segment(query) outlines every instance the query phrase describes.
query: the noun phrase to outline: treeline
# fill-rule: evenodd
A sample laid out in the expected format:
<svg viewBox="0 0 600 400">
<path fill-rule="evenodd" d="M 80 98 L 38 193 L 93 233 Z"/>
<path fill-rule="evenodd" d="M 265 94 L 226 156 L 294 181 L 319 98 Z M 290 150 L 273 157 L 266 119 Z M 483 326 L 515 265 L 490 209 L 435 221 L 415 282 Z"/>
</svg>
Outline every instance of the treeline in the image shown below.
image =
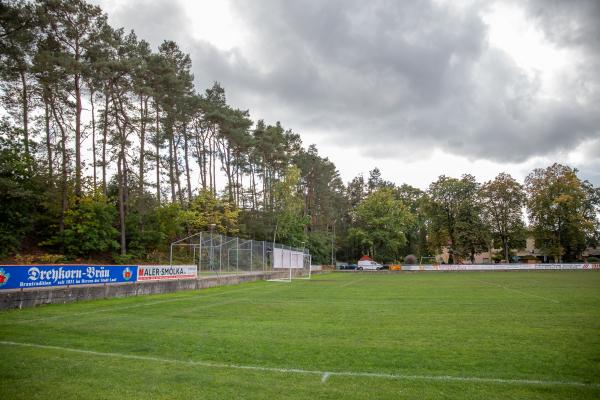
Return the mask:
<svg viewBox="0 0 600 400">
<path fill-rule="evenodd" d="M 509 257 L 508 250 L 522 244 L 526 229 L 535 234 L 541 247 L 557 258 L 577 259 L 585 247 L 598 241 L 598 189 L 578 179 L 575 170 L 559 165 L 532 172 L 523 187 L 505 174 L 481 186 L 468 174 L 460 179 L 442 177 L 426 191 L 382 181 L 378 170 L 344 185 L 333 162 L 319 155 L 315 145 L 304 148 L 299 135 L 277 123 L 250 120 L 250 112 L 229 106 L 224 89 L 217 83 L 202 92 L 195 89 L 191 58 L 172 41 L 165 41 L 155 50 L 133 33 L 111 27 L 101 9 L 82 1 L 42 0 L 35 2 L 12 1 L 0 3 L 0 92 L 2 104 L 0 133 L 0 256 L 43 251 L 63 257 L 105 258 L 120 262 L 161 260 L 173 239 L 214 226 L 217 232 L 308 247 L 317 263 L 329 262 L 332 254 L 351 261 L 366 252 L 383 261 L 399 260 L 408 254 L 423 256 L 435 254 L 447 245 L 453 258 L 467 259 L 494 243 L 503 245 L 502 257 Z M 528 208 L 530 227 L 525 228 L 523 209 Z"/>
<path fill-rule="evenodd" d="M 10 254 L 31 243 L 68 255 L 99 255 L 119 251 L 119 261 L 164 251 L 169 242 L 184 234 L 216 224 L 218 232 L 272 240 L 276 226 L 276 240 L 296 245 L 330 246 L 321 234 L 339 216 L 338 204 L 343 197 L 343 184 L 333 163 L 319 155 L 315 147 L 303 148 L 299 135 L 278 123 L 252 122 L 248 111 L 232 108 L 227 102 L 224 89 L 217 83 L 200 94 L 194 87 L 191 59 L 172 41 L 164 41 L 156 51 L 132 32 L 112 28 L 100 8 L 81 1 L 51 0 L 32 3 L 15 1 L 1 4 L 1 92 L 4 119 L 1 128 L 3 191 L 2 253 Z"/>
<path fill-rule="evenodd" d="M 349 258 L 354 259 L 361 253 L 369 253 L 384 261 L 399 260 L 405 255 L 432 256 L 447 248 L 449 262 L 474 261 L 476 253 L 492 251 L 495 261 L 513 261 L 513 250 L 525 248 L 527 237 L 533 237 L 537 248 L 552 261 L 581 261 L 583 252 L 588 248 L 598 246 L 600 242 L 600 225 L 598 219 L 600 208 L 600 189 L 578 178 L 576 170 L 560 164 L 554 164 L 546 168 L 535 169 L 527 176 L 523 185 L 507 174 L 501 173 L 493 180 L 481 184 L 471 175 L 463 175 L 460 179 L 441 176 L 424 191 L 405 185 L 398 187 L 390 182 L 382 181 L 378 169 L 372 170 L 367 182 L 361 177 L 355 178 L 348 186 L 347 191 L 351 208 L 345 247 L 354 251 Z M 524 223 L 527 214 L 529 224 Z"/>
</svg>

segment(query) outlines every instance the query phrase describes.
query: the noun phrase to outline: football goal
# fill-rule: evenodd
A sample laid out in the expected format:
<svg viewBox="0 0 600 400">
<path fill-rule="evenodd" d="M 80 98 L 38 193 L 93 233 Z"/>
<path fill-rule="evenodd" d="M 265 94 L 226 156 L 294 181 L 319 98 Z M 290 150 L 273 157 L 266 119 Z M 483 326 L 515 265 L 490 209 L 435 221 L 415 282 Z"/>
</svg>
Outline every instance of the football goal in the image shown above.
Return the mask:
<svg viewBox="0 0 600 400">
<path fill-rule="evenodd" d="M 281 273 L 279 278 L 270 279 L 269 281 L 282 282 L 290 282 L 294 279 L 311 279 L 311 257 L 307 250 L 301 249 L 296 249 L 289 247 L 276 245 L 272 250 L 272 255 L 271 259 L 273 271 Z"/>
<path fill-rule="evenodd" d="M 309 250 L 305 248 L 299 249 L 277 243 L 227 236 L 211 232 L 199 232 L 170 243 L 169 265 L 197 265 L 198 276 L 234 274 L 248 274 L 271 273 L 282 281 L 290 281 L 294 279 L 310 279 L 311 273 L 311 258 Z"/>
<path fill-rule="evenodd" d="M 439 265 L 439 263 L 436 257 L 434 256 L 422 256 L 420 259 L 420 265 Z"/>
</svg>

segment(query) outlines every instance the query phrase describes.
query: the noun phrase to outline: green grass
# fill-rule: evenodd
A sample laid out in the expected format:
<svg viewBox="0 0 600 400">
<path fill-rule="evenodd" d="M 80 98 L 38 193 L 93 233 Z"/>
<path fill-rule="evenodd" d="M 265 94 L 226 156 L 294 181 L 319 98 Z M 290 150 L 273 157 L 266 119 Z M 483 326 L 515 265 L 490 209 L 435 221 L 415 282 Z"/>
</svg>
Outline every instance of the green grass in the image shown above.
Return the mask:
<svg viewBox="0 0 600 400">
<path fill-rule="evenodd" d="M 0 313 L 0 399 L 154 399 L 191 398 L 214 399 L 353 399 L 382 398 L 531 399 L 600 398 L 600 272 L 549 272 L 372 274 L 350 273 L 325 274 L 291 284 L 263 282 L 166 295 L 84 302 Z M 8 342 L 34 344 L 26 347 Z M 332 373 L 323 383 L 324 372 Z M 269 369 L 293 369 L 297 371 L 278 371 Z M 340 376 L 336 372 L 359 374 Z"/>
</svg>

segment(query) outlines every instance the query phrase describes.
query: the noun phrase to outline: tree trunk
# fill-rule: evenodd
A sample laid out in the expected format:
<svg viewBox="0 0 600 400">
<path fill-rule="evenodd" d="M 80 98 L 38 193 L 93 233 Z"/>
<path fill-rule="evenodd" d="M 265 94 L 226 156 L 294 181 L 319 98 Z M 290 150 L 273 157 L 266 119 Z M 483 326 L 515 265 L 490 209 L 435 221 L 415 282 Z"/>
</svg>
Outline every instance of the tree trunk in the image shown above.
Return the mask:
<svg viewBox="0 0 600 400">
<path fill-rule="evenodd" d="M 123 176 L 123 200 L 124 206 L 125 214 L 126 216 L 128 212 L 129 196 L 129 180 L 128 182 L 129 176 L 127 162 L 124 144 L 126 139 L 124 137 L 121 152 L 122 152 Z"/>
<path fill-rule="evenodd" d="M 256 209 L 256 188 L 255 177 L 254 166 L 251 161 L 250 165 L 251 179 L 251 184 L 252 204 L 252 210 L 255 211 Z"/>
<path fill-rule="evenodd" d="M 238 206 L 243 202 L 245 203 L 243 193 L 243 174 L 240 170 L 239 164 L 238 163 L 237 172 L 236 186 L 237 192 L 237 197 L 236 201 Z"/>
<path fill-rule="evenodd" d="M 262 183 L 263 191 L 262 189 L 263 199 L 263 210 L 266 211 L 267 207 L 267 173 L 266 164 L 263 164 Z"/>
<path fill-rule="evenodd" d="M 224 164 L 228 182 L 228 191 L 229 201 L 233 203 L 234 202 L 233 187 L 233 179 L 231 167 L 231 158 L 230 149 L 223 139 L 221 143 L 222 148 L 220 152 L 221 154 L 221 160 L 222 164 Z"/>
<path fill-rule="evenodd" d="M 48 99 L 44 97 L 45 109 L 44 120 L 45 124 L 46 136 L 46 142 L 48 162 L 48 167 L 49 181 L 52 186 L 53 182 L 53 166 L 51 138 L 50 127 L 50 112 L 49 108 Z"/>
<path fill-rule="evenodd" d="M 213 158 L 212 153 L 213 155 L 213 144 L 212 137 L 209 141 L 208 163 L 209 179 L 209 190 L 212 191 L 213 179 L 213 167 L 212 169 Z"/>
<path fill-rule="evenodd" d="M 120 151 L 117 165 L 118 167 L 117 175 L 118 181 L 119 214 L 120 229 L 121 255 L 126 255 L 126 235 L 125 218 L 124 195 L 123 170 L 122 164 L 122 154 Z"/>
<path fill-rule="evenodd" d="M 189 160 L 188 139 L 187 124 L 184 124 L 183 130 L 184 144 L 184 157 L 187 187 L 188 203 L 191 202 L 192 196 L 191 182 L 190 175 Z"/>
<path fill-rule="evenodd" d="M 68 177 L 67 165 L 68 163 L 66 145 L 67 137 L 64 126 L 62 124 L 55 106 L 52 102 L 52 112 L 54 116 L 57 125 L 58 125 L 61 132 L 61 154 L 62 158 L 61 165 L 61 210 L 59 226 L 59 232 L 61 235 L 64 231 L 65 223 L 64 224 L 65 215 L 68 205 L 67 181 Z"/>
<path fill-rule="evenodd" d="M 173 146 L 174 168 L 177 190 L 177 196 L 179 199 L 181 205 L 184 206 L 183 195 L 181 188 L 181 183 L 179 165 L 179 160 L 177 152 L 177 148 L 179 147 L 179 138 L 176 142 L 174 135 L 173 133 Z"/>
<path fill-rule="evenodd" d="M 143 96 L 140 96 L 140 145 L 139 168 L 139 192 L 140 200 L 143 195 L 144 191 L 145 173 L 144 169 L 145 167 L 144 163 L 145 159 L 145 135 L 147 112 L 147 106 L 148 100 L 147 96 L 144 100 Z"/>
<path fill-rule="evenodd" d="M 126 246 L 126 226 L 125 222 L 126 216 L 126 208 L 127 196 L 126 192 L 127 184 L 127 168 L 125 158 L 125 144 L 127 136 L 125 132 L 127 128 L 127 121 L 122 125 L 120 124 L 119 119 L 118 110 L 116 110 L 117 104 L 113 94 L 113 107 L 115 107 L 115 122 L 119 136 L 119 152 L 117 165 L 118 169 L 117 173 L 118 189 L 119 214 L 121 238 L 121 255 L 126 255 L 127 251 Z M 120 97 L 119 99 L 120 111 L 124 113 Z"/>
<path fill-rule="evenodd" d="M 94 196 L 96 196 L 97 187 L 97 183 L 96 148 L 95 129 L 94 96 L 94 92 L 92 89 L 90 95 L 91 112 L 92 134 L 92 153 L 93 175 L 93 184 Z"/>
<path fill-rule="evenodd" d="M 174 143 L 173 136 L 172 127 L 169 127 L 168 137 L 169 143 L 169 161 L 168 159 L 169 167 L 169 178 L 171 189 L 171 196 L 172 194 L 171 201 L 174 203 L 176 200 L 175 186 L 174 169 L 173 149 Z"/>
<path fill-rule="evenodd" d="M 206 138 L 203 134 L 202 136 L 201 147 L 200 149 L 201 163 L 200 167 L 201 171 L 200 176 L 201 174 L 202 187 L 203 191 L 207 189 L 207 159 L 206 154 L 207 156 Z"/>
<path fill-rule="evenodd" d="M 76 74 L 74 79 L 76 104 L 75 125 L 75 195 L 77 199 L 81 197 L 81 126 L 81 121 L 82 103 L 81 98 L 80 75 Z M 76 56 L 76 62 L 78 59 Z"/>
<path fill-rule="evenodd" d="M 109 99 L 108 92 L 105 92 L 104 97 L 105 95 L 105 105 L 103 118 L 104 122 L 103 127 L 102 150 L 102 188 L 105 199 L 108 195 L 107 190 L 107 179 L 106 168 L 107 164 L 106 155 L 107 144 L 108 126 L 108 115 Z"/>
<path fill-rule="evenodd" d="M 160 134 L 159 130 L 160 124 L 159 110 L 159 106 L 156 102 L 156 161 L 156 178 L 157 202 L 160 207 L 161 202 L 160 181 Z"/>
<path fill-rule="evenodd" d="M 25 154 L 29 160 L 30 154 L 29 143 L 28 120 L 28 113 L 29 109 L 27 84 L 26 80 L 25 71 L 21 68 L 20 74 L 22 85 L 22 114 L 23 122 L 24 144 Z M 30 164 L 28 161 L 28 167 Z"/>
</svg>

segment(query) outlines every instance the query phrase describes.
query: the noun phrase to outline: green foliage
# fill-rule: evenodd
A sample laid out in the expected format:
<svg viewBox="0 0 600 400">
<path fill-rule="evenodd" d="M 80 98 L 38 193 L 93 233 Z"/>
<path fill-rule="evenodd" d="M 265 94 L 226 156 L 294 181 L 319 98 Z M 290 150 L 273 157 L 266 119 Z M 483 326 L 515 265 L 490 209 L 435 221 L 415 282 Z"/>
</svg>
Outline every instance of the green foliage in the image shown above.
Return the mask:
<svg viewBox="0 0 600 400">
<path fill-rule="evenodd" d="M 297 193 L 297 189 L 300 177 L 300 170 L 295 167 L 289 167 L 286 171 L 285 175 L 281 181 L 276 183 L 274 189 L 275 216 L 276 224 L 275 241 L 279 241 L 294 246 L 299 246 L 306 241 L 305 229 L 309 222 L 309 218 L 303 215 L 303 209 L 304 205 L 303 200 Z"/>
<path fill-rule="evenodd" d="M 455 262 L 456 257 L 473 259 L 476 253 L 487 249 L 490 243 L 489 231 L 481 218 L 482 208 L 478 196 L 479 185 L 471 175 L 463 175 L 462 179 L 451 178 L 441 175 L 438 180 L 430 185 L 425 210 L 429 223 L 430 234 L 429 236 L 430 244 L 437 252 L 444 246 L 449 246 L 449 263 Z"/>
<path fill-rule="evenodd" d="M 410 212 L 413 217 L 410 221 L 406 229 L 406 237 L 407 241 L 402 250 L 402 254 L 415 254 L 417 257 L 430 255 L 427 243 L 427 235 L 428 231 L 427 222 L 427 216 L 425 210 L 425 206 L 427 199 L 424 192 L 419 189 L 403 183 L 400 187 L 394 189 L 395 198 L 403 202 Z"/>
<path fill-rule="evenodd" d="M 331 254 L 332 236 L 326 232 L 319 231 L 315 232 L 310 232 L 308 235 L 308 242 L 306 247 L 309 249 L 313 265 L 314 264 L 331 264 Z"/>
<path fill-rule="evenodd" d="M 34 160 L 26 155 L 23 144 L 17 138 L 19 131 L 11 130 L 6 121 L 2 121 L 0 127 L 0 243 L 0 256 L 4 256 L 19 249 L 23 238 L 33 230 L 38 211 L 44 193 L 40 178 L 32 173 L 37 169 Z"/>
<path fill-rule="evenodd" d="M 113 259 L 115 263 L 121 265 L 125 265 L 132 264 L 135 259 L 135 255 L 130 253 L 131 254 L 124 254 L 126 255 L 118 254 L 113 255 Z"/>
<path fill-rule="evenodd" d="M 51 264 L 64 263 L 69 261 L 69 257 L 61 254 L 47 254 L 26 255 L 21 255 L 19 254 L 14 257 L 16 264 L 29 264 L 36 263 L 47 264 Z"/>
<path fill-rule="evenodd" d="M 96 255 L 107 252 L 113 251 L 118 249 L 119 245 L 116 239 L 118 236 L 118 230 L 112 225 L 115 223 L 117 214 L 114 206 L 106 202 L 104 198 L 88 197 L 84 197 L 65 213 L 65 224 L 64 231 L 50 242 L 60 245 L 64 250 L 66 255 L 85 256 Z"/>
<path fill-rule="evenodd" d="M 239 233 L 238 220 L 240 211 L 231 202 L 218 199 L 211 191 L 204 190 L 192 200 L 187 211 L 183 211 L 182 216 L 183 221 L 188 227 L 190 231 L 211 231 L 211 225 L 214 225 L 214 232 L 231 235 Z"/>
<path fill-rule="evenodd" d="M 181 208 L 178 203 L 169 203 L 158 206 L 150 207 L 142 213 L 134 211 L 127 215 L 128 250 L 138 259 L 154 260 L 156 253 L 166 253 L 169 249 L 169 244 L 174 241 L 184 233 L 184 219 Z"/>
<path fill-rule="evenodd" d="M 412 216 L 404 204 L 395 198 L 392 189 L 383 188 L 368 195 L 358 206 L 355 211 L 353 227 L 349 231 L 350 239 L 356 243 L 373 257 L 385 261 L 399 259 L 401 249 L 406 243 L 406 237 L 405 232 L 407 227 L 412 221 Z"/>
<path fill-rule="evenodd" d="M 573 261 L 579 259 L 588 242 L 588 238 L 594 236 L 598 229 L 598 220 L 594 207 L 595 201 L 577 176 L 575 170 L 557 163 L 544 169 L 536 169 L 527 176 L 525 183 L 528 199 L 527 199 L 530 222 L 536 239 L 536 246 L 556 260 Z"/>
<path fill-rule="evenodd" d="M 0 65 L 0 114 L 5 117 L 0 132 L 0 256 L 12 254 L 43 241 L 64 247 L 68 255 L 107 257 L 115 249 L 111 227 L 120 229 L 122 259 L 157 260 L 167 251 L 169 243 L 193 231 L 208 230 L 214 224 L 217 232 L 279 242 L 300 247 L 303 243 L 313 249 L 316 260 L 330 260 L 332 228 L 337 231 L 333 251 L 351 260 L 366 252 L 391 260 L 402 254 L 431 255 L 448 245 L 451 258 L 471 258 L 495 241 L 503 245 L 506 258 L 510 248 L 522 246 L 525 232 L 521 215 L 522 187 L 504 173 L 481 188 L 469 174 L 460 179 L 442 177 L 425 192 L 407 185 L 398 186 L 383 179 L 379 168 L 373 168 L 366 179 L 359 175 L 345 187 L 333 162 L 319 155 L 315 145 L 304 148 L 299 134 L 285 129 L 279 121 L 269 124 L 259 119 L 253 126 L 249 110 L 229 106 L 224 88 L 217 81 L 201 94 L 194 86 L 192 60 L 174 41 L 164 41 L 156 52 L 133 32 L 111 27 L 101 9 L 82 0 L 53 0 L 32 2 L 13 0 L 1 4 Z M 600 245 L 597 214 L 600 210 L 600 190 L 587 182 L 541 179 L 535 170 L 528 186 L 530 219 L 540 248 L 556 258 L 577 259 L 584 247 Z M 394 200 L 405 205 L 399 216 L 379 215 L 390 199 L 379 205 L 366 195 L 380 196 L 390 190 Z M 84 139 L 94 147 L 93 158 L 81 148 Z M 191 176 L 199 172 L 200 184 L 193 188 Z M 88 204 L 88 197 L 94 197 L 98 204 Z M 102 192 L 107 199 L 96 198 L 96 192 Z"/>
<path fill-rule="evenodd" d="M 494 239 L 498 241 L 502 244 L 504 259 L 508 262 L 510 259 L 509 253 L 511 248 L 521 248 L 525 247 L 526 233 L 525 225 L 523 219 L 523 209 L 526 197 L 522 186 L 509 175 L 501 172 L 495 179 L 484 184 L 480 192 L 480 198 L 482 202 L 483 217 L 492 234 Z"/>
</svg>

